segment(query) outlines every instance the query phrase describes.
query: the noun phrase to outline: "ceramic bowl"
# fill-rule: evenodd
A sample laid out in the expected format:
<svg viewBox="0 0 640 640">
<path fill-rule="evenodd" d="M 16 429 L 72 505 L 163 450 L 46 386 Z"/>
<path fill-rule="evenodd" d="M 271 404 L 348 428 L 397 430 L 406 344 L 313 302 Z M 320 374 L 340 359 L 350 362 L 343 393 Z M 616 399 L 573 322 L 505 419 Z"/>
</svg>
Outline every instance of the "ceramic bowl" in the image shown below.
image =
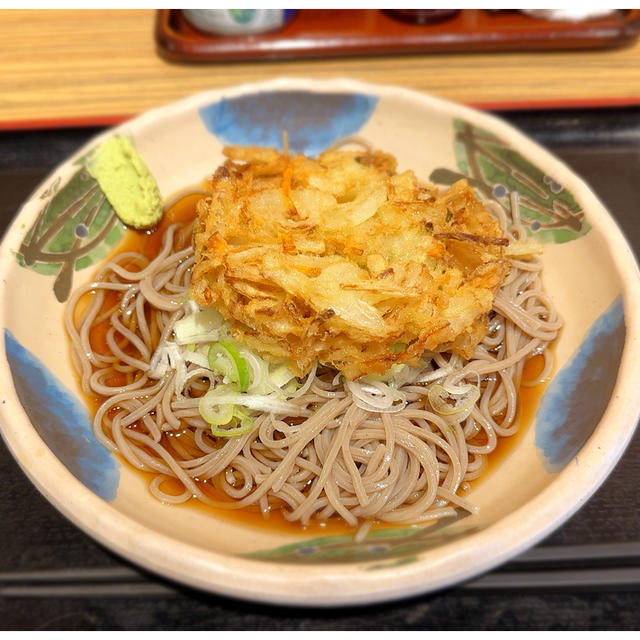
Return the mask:
<svg viewBox="0 0 640 640">
<path fill-rule="evenodd" d="M 412 168 L 420 178 L 446 184 L 464 175 L 482 192 L 508 205 L 510 192 L 516 189 L 528 199 L 521 212 L 529 234 L 544 243 L 545 287 L 566 322 L 555 348 L 556 371 L 530 424 L 524 425 L 514 447 L 476 484 L 468 498 L 480 508 L 476 515 L 443 521 L 435 527 L 399 527 L 375 530 L 361 542 L 348 534 L 279 530 L 247 524 L 200 508 L 164 505 L 150 497 L 146 480 L 96 442 L 72 366 L 61 316 L 72 287 L 89 279 L 97 266 L 126 233 L 107 208 L 98 211 L 90 225 L 85 224 L 88 205 L 74 206 L 91 185 L 83 158 L 101 139 L 93 140 L 50 175 L 18 213 L 2 241 L 0 311 L 5 340 L 0 341 L 0 413 L 3 437 L 21 467 L 46 498 L 80 528 L 113 551 L 151 571 L 196 588 L 231 596 L 283 605 L 325 606 L 372 603 L 437 590 L 485 572 L 530 547 L 572 515 L 602 483 L 622 454 L 635 428 L 640 408 L 639 276 L 634 257 L 618 227 L 588 186 L 555 157 L 510 126 L 492 116 L 413 91 L 348 81 L 282 80 L 205 92 L 144 114 L 104 134 L 123 133 L 132 136 L 167 198 L 211 174 L 221 160 L 223 144 L 281 145 L 283 128 L 288 131 L 290 149 L 313 155 L 345 136 L 356 135 L 397 156 L 400 169 Z"/>
</svg>

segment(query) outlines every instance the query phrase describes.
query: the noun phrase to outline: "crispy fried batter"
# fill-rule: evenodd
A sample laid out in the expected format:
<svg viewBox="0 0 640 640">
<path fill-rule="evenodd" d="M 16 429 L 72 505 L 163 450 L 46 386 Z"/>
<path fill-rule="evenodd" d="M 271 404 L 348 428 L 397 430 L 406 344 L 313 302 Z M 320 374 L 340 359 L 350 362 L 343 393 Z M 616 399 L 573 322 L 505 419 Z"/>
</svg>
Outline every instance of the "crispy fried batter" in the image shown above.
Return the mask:
<svg viewBox="0 0 640 640">
<path fill-rule="evenodd" d="M 191 296 L 202 305 L 215 306 L 230 323 L 235 336 L 274 361 L 288 360 L 297 376 L 307 373 L 315 360 L 335 367 L 352 380 L 366 373 L 383 373 L 394 363 L 415 363 L 425 351 L 451 351 L 469 358 L 486 330 L 486 316 L 508 269 L 504 254 L 505 239 L 501 229 L 463 179 L 441 194 L 436 187 L 421 186 L 411 170 L 396 174 L 396 161 L 391 155 L 379 152 L 329 150 L 315 159 L 284 154 L 272 149 L 232 147 L 224 149 L 228 159 L 212 178 L 210 195 L 199 202 L 194 238 L 196 261 L 192 274 Z"/>
</svg>

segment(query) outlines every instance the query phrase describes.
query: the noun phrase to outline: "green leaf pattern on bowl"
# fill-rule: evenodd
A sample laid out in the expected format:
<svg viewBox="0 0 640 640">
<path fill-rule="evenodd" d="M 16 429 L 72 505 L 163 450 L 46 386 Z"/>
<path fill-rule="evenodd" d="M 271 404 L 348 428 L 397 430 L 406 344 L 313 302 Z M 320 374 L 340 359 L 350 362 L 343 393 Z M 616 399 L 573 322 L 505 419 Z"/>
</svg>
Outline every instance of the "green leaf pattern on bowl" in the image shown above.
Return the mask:
<svg viewBox="0 0 640 640">
<path fill-rule="evenodd" d="M 452 541 L 458 537 L 469 534 L 470 529 L 459 530 L 454 533 L 446 530 L 449 526 L 469 516 L 467 512 L 459 510 L 455 516 L 444 518 L 429 525 L 373 530 L 360 542 L 356 541 L 355 534 L 327 536 L 290 544 L 275 548 L 246 554 L 250 558 L 281 563 L 302 564 L 320 564 L 336 562 L 363 563 L 375 560 L 377 564 L 365 566 L 367 570 L 381 569 L 418 560 L 418 553 L 441 544 Z"/>
<path fill-rule="evenodd" d="M 53 290 L 58 301 L 63 302 L 69 297 L 72 288 L 73 272 L 100 262 L 121 237 L 125 227 L 119 222 L 115 213 L 99 187 L 97 181 L 91 177 L 84 166 L 80 167 L 62 187 L 59 178 L 46 188 L 39 198 L 45 202 L 35 221 L 24 237 L 17 254 L 19 264 L 43 275 L 55 276 Z"/>
<path fill-rule="evenodd" d="M 467 178 L 469 182 L 478 192 L 480 197 L 497 200 L 511 214 L 511 193 L 518 192 L 521 218 L 528 234 L 543 242 L 552 243 L 563 243 L 574 240 L 586 234 L 591 227 L 585 218 L 583 210 L 568 190 L 491 132 L 458 118 L 454 122 L 455 137 L 454 148 L 459 173 L 442 167 L 432 172 L 430 180 L 442 184 L 451 184 L 461 178 Z"/>
</svg>

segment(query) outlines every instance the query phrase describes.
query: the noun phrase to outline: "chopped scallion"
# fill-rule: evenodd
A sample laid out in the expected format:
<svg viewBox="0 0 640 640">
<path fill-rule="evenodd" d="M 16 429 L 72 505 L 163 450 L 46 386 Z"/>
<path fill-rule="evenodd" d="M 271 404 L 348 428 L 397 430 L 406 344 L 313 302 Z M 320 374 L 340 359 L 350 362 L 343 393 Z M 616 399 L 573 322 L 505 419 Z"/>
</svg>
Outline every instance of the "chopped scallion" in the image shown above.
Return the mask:
<svg viewBox="0 0 640 640">
<path fill-rule="evenodd" d="M 238 391 L 242 392 L 246 392 L 250 383 L 249 369 L 246 360 L 240 356 L 234 345 L 229 342 L 222 343 L 216 342 L 209 347 L 208 356 L 209 366 L 213 370 L 223 374 L 229 381 L 238 385 Z"/>
</svg>

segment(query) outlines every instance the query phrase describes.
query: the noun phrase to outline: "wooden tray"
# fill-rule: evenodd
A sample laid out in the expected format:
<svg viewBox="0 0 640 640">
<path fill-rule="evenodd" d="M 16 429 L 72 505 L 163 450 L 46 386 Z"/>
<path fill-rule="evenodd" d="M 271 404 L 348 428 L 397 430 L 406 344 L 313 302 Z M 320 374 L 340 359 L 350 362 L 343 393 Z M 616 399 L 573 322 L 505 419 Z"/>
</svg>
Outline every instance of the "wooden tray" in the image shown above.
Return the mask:
<svg viewBox="0 0 640 640">
<path fill-rule="evenodd" d="M 218 36 L 204 33 L 191 26 L 178 9 L 161 9 L 157 13 L 155 34 L 158 52 L 167 59 L 184 62 L 263 60 L 392 54 L 481 51 L 587 49 L 622 46 L 635 40 L 640 32 L 640 9 L 620 10 L 606 17 L 580 22 L 559 22 L 532 17 L 515 10 L 486 10 L 462 9 L 454 18 L 424 25 L 411 24 L 393 17 L 384 10 L 299 10 L 291 21 L 276 32 L 247 36 Z"/>
</svg>

